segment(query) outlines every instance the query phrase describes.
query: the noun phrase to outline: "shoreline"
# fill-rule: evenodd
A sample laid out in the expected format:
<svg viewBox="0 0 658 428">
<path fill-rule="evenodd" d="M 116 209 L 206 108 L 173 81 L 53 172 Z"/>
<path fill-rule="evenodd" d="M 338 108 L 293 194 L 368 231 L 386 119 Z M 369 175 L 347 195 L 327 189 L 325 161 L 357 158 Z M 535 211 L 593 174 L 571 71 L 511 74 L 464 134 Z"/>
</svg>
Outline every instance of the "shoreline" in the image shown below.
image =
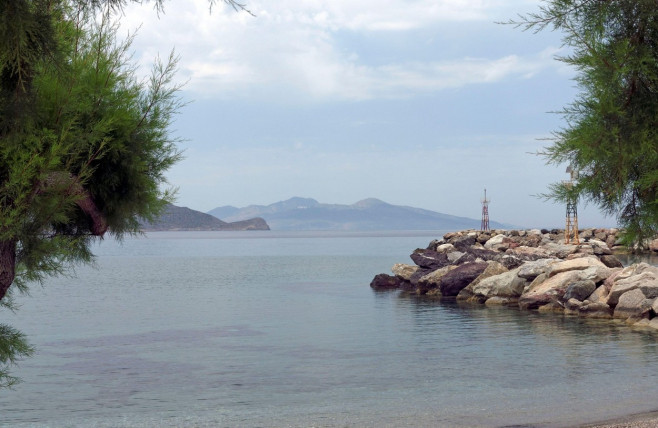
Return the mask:
<svg viewBox="0 0 658 428">
<path fill-rule="evenodd" d="M 658 426 L 658 410 L 633 414 L 607 420 L 573 426 L 572 428 L 652 428 Z"/>
</svg>

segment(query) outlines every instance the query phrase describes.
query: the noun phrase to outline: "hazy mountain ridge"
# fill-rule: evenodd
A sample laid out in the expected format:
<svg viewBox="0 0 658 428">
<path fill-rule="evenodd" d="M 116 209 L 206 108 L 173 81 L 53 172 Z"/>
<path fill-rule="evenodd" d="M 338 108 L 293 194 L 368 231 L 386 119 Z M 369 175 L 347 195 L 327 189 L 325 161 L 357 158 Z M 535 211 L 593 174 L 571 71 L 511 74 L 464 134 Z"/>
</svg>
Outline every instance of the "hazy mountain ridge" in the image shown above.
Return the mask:
<svg viewBox="0 0 658 428">
<path fill-rule="evenodd" d="M 374 198 L 364 199 L 351 205 L 333 204 L 325 204 L 311 198 L 295 197 L 269 205 L 252 205 L 242 208 L 231 206 L 217 207 L 207 213 L 225 221 L 238 221 L 248 217 L 263 217 L 273 230 L 434 230 L 479 228 L 482 220 L 450 215 L 414 207 L 393 205 Z M 508 228 L 511 226 L 491 221 L 491 228 Z"/>
<path fill-rule="evenodd" d="M 233 222 L 229 222 L 223 221 L 211 215 L 184 207 L 180 207 L 170 204 L 156 222 L 142 222 L 142 229 L 145 231 L 225 231 L 248 230 L 269 230 L 269 227 L 263 218 L 256 217 Z"/>
</svg>

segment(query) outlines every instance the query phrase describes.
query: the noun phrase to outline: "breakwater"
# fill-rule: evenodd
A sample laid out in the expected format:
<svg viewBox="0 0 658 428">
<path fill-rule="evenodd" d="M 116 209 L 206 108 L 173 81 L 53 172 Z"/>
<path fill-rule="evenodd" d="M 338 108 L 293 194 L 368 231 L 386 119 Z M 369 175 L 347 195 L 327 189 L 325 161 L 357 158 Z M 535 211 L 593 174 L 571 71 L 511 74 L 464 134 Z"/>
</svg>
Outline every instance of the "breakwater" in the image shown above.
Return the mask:
<svg viewBox="0 0 658 428">
<path fill-rule="evenodd" d="M 392 274 L 377 274 L 370 284 L 373 289 L 398 289 L 407 293 L 467 303 L 501 306 L 517 306 L 522 309 L 562 313 L 586 317 L 618 319 L 640 327 L 658 329 L 658 267 L 639 262 L 625 268 L 615 254 L 619 248 L 618 229 L 586 229 L 580 232 L 580 243 L 565 244 L 563 230 L 528 230 L 460 231 L 445 234 L 442 239 L 432 241 L 427 248 L 415 250 L 410 256 L 414 264 L 397 263 L 392 268 Z"/>
</svg>

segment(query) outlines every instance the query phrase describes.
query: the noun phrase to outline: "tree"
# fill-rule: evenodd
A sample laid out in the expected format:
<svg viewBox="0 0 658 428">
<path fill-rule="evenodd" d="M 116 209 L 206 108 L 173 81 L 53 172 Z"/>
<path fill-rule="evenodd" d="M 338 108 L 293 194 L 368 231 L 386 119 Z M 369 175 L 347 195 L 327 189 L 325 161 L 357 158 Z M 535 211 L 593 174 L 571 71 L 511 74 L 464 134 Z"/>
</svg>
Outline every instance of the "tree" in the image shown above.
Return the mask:
<svg viewBox="0 0 658 428">
<path fill-rule="evenodd" d="M 543 154 L 550 164 L 568 164 L 579 172 L 579 178 L 571 188 L 560 183 L 552 184 L 548 197 L 561 201 L 579 197 L 598 206 L 606 214 L 616 216 L 620 225 L 624 228 L 624 240 L 627 245 L 639 243 L 655 235 L 658 230 L 658 3 L 654 0 L 551 0 L 545 2 L 538 13 L 522 16 L 519 21 L 509 21 L 525 29 L 539 31 L 550 28 L 564 32 L 563 42 L 571 52 L 558 60 L 575 67 L 578 73 L 575 79 L 580 90 L 576 99 L 561 111 L 567 126 L 555 132 L 551 144 Z"/>
<path fill-rule="evenodd" d="M 139 220 L 153 220 L 172 199 L 173 191 L 161 187 L 166 183 L 164 172 L 181 157 L 167 129 L 181 102 L 177 95 L 179 87 L 171 83 L 178 59 L 172 54 L 164 64 L 157 59 L 149 82 L 138 81 L 128 51 L 133 39 L 117 41 L 115 18 L 131 0 L 13 0 L 0 3 L 0 306 L 14 310 L 14 292 L 26 292 L 30 283 L 41 282 L 50 276 L 66 273 L 71 266 L 92 261 L 90 244 L 108 232 L 120 240 L 124 235 L 139 233 Z M 19 359 L 33 353 L 23 334 L 9 326 L 0 324 L 0 388 L 13 385 L 17 380 L 7 369 Z M 252 14 L 244 5 L 234 0 L 222 0 L 227 6 Z M 164 0 L 153 0 L 155 8 L 162 13 Z M 211 9 L 217 0 L 208 0 Z"/>
<path fill-rule="evenodd" d="M 14 0 L 0 2 L 0 306 L 15 310 L 13 297 L 16 292 L 26 292 L 30 283 L 41 282 L 49 276 L 67 273 L 71 266 L 92 261 L 90 244 L 108 232 L 119 239 L 128 234 L 139 233 L 139 219 L 153 220 L 172 199 L 173 192 L 166 188 L 165 171 L 181 157 L 167 129 L 181 102 L 177 95 L 178 87 L 172 83 L 177 58 L 171 54 L 166 62 L 156 61 L 150 81 L 144 82 L 137 79 L 129 54 L 132 37 L 124 41 L 117 40 L 115 18 L 131 0 Z M 7 369 L 19 359 L 34 352 L 22 333 L 6 325 L 0 325 L 0 387 L 12 386 L 17 381 Z M 230 7 L 250 13 L 244 5 L 233 0 L 222 0 Z M 154 7 L 163 12 L 163 0 L 154 0 Z M 216 0 L 209 0 L 211 9 Z"/>
<path fill-rule="evenodd" d="M 164 172 L 181 157 L 167 130 L 173 114 L 180 105 L 172 79 L 176 63 L 172 55 L 166 63 L 156 62 L 150 82 L 140 82 L 128 60 L 131 39 L 118 43 L 109 8 L 96 19 L 98 10 L 81 3 L 17 0 L 2 3 L 0 35 L 1 50 L 0 138 L 0 305 L 12 309 L 14 291 L 26 291 L 29 283 L 65 272 L 72 265 L 93 260 L 89 245 L 108 231 L 118 238 L 138 231 L 139 218 L 153 219 L 172 198 L 172 191 L 161 188 L 165 181 Z M 0 326 L 0 386 L 9 386 L 17 380 L 7 373 L 7 366 L 32 351 L 21 334 L 7 326 Z"/>
</svg>

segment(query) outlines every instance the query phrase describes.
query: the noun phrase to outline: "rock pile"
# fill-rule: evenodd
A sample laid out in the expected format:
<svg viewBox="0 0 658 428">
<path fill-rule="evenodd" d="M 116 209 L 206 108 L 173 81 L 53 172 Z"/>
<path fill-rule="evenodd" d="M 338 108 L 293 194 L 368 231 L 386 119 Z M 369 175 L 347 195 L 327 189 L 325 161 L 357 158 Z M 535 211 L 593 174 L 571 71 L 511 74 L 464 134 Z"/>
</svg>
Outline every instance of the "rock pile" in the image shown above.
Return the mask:
<svg viewBox="0 0 658 428">
<path fill-rule="evenodd" d="M 487 305 L 517 305 L 522 309 L 556 312 L 596 318 L 615 318 L 640 326 L 658 328 L 658 267 L 642 262 L 625 268 L 613 253 L 618 244 L 617 229 L 588 229 L 581 231 L 579 245 L 564 244 L 563 230 L 496 230 L 488 232 L 469 230 L 445 234 L 442 239 L 432 241 L 426 249 L 417 249 L 410 256 L 415 265 L 395 264 L 392 268 L 393 275 L 378 274 L 371 283 L 373 289 L 398 289 L 415 294 Z"/>
</svg>

